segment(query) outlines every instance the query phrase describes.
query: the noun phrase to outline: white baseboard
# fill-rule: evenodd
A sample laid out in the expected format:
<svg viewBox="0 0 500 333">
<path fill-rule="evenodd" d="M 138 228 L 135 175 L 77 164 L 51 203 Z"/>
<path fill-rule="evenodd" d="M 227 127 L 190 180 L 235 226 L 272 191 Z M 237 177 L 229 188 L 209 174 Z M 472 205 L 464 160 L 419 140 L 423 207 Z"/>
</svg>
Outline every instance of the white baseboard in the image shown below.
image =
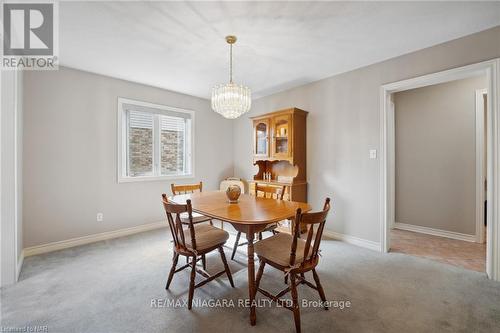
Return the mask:
<svg viewBox="0 0 500 333">
<path fill-rule="evenodd" d="M 397 229 L 415 232 L 436 236 L 448 238 L 458 240 L 470 242 L 476 242 L 477 240 L 476 235 L 472 235 L 455 232 L 432 228 L 401 223 L 396 222 L 394 225 L 394 228 Z"/>
<path fill-rule="evenodd" d="M 19 279 L 19 278 L 21 271 L 24 260 L 25 254 L 23 249 L 21 252 L 20 259 L 19 257 L 17 261 L 16 272 L 16 283 Z"/>
<path fill-rule="evenodd" d="M 91 243 L 125 236 L 161 228 L 167 227 L 167 223 L 163 221 L 127 228 L 85 236 L 41 245 L 25 248 L 23 252 L 26 257 L 55 251 L 73 247 Z"/>
<path fill-rule="evenodd" d="M 323 235 L 329 238 L 342 241 L 350 244 L 369 249 L 375 251 L 380 252 L 381 248 L 380 243 L 360 238 L 353 236 L 343 234 L 331 231 L 324 230 Z"/>
</svg>

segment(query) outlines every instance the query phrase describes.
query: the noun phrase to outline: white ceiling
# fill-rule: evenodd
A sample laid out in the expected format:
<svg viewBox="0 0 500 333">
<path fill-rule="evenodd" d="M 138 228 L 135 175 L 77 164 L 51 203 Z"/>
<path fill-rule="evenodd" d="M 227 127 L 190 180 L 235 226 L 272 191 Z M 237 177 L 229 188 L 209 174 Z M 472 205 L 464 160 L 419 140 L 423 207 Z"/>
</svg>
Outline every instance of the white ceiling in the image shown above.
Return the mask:
<svg viewBox="0 0 500 333">
<path fill-rule="evenodd" d="M 60 63 L 66 66 L 146 84 L 205 98 L 210 96 L 212 85 L 228 81 L 228 48 L 223 36 L 237 34 L 238 41 L 234 49 L 234 81 L 250 86 L 255 98 L 344 72 L 500 25 L 500 3 L 458 2 L 129 2 L 60 2 Z"/>
</svg>

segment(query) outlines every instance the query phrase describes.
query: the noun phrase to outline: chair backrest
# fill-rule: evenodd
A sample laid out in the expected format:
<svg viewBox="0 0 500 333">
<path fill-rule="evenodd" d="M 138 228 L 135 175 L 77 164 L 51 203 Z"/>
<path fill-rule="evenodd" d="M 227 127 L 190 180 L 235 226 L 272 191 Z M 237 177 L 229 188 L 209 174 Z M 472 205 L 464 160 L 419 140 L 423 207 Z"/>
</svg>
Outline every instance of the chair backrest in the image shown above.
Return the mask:
<svg viewBox="0 0 500 333">
<path fill-rule="evenodd" d="M 259 196 L 259 192 L 260 193 L 264 194 L 262 196 L 266 198 L 271 198 L 276 199 L 283 200 L 283 198 L 285 190 L 285 186 L 271 185 L 262 185 L 256 182 L 255 187 L 255 197 Z"/>
<path fill-rule="evenodd" d="M 188 249 L 185 238 L 183 227 L 180 216 L 183 213 L 188 213 L 189 219 L 188 227 L 190 232 L 191 242 L 191 246 L 188 248 L 196 250 L 196 243 L 195 232 L 192 220 L 192 213 L 191 200 L 187 200 L 185 205 L 175 204 L 169 202 L 166 194 L 162 194 L 162 200 L 167 217 L 167 219 L 174 243 L 177 248 Z"/>
<path fill-rule="evenodd" d="M 175 195 L 191 193 L 193 193 L 196 191 L 202 192 L 202 183 L 201 181 L 197 184 L 183 184 L 177 185 L 172 183 L 171 186 L 172 194 Z"/>
<path fill-rule="evenodd" d="M 296 253 L 298 240 L 300 238 L 301 229 L 300 227 L 301 223 L 307 225 L 308 229 L 306 242 L 303 255 L 304 260 L 314 260 L 318 256 L 320 244 L 326 219 L 330 208 L 330 198 L 326 198 L 323 209 L 322 211 L 309 213 L 302 213 L 300 207 L 296 212 L 293 241 L 292 241 L 290 257 L 290 266 L 295 265 Z M 311 243 L 313 243 L 312 249 L 311 247 Z"/>
</svg>

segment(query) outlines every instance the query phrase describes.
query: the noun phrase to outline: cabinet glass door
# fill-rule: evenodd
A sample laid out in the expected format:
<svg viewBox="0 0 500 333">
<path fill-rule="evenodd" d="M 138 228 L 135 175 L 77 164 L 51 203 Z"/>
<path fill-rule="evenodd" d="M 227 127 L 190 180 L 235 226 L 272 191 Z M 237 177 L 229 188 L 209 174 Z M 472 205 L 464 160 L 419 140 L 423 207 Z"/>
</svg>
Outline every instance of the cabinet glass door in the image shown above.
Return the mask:
<svg viewBox="0 0 500 333">
<path fill-rule="evenodd" d="M 290 154 L 290 147 L 291 143 L 290 136 L 290 115 L 285 115 L 283 116 L 279 116 L 274 118 L 273 125 L 273 155 L 276 157 L 288 157 Z"/>
<path fill-rule="evenodd" d="M 255 155 L 258 156 L 268 156 L 268 134 L 269 126 L 267 121 L 260 121 L 256 123 L 255 128 Z"/>
</svg>

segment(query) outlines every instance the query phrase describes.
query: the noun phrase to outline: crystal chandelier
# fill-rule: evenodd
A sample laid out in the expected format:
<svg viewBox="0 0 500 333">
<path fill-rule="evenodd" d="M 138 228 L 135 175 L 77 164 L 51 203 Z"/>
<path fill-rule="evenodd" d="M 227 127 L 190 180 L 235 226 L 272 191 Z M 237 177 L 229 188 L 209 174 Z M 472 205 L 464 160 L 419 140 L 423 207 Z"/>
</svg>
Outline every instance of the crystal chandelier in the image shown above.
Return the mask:
<svg viewBox="0 0 500 333">
<path fill-rule="evenodd" d="M 226 41 L 230 46 L 230 62 L 229 75 L 230 79 L 229 83 L 216 85 L 212 90 L 211 106 L 214 111 L 229 119 L 234 119 L 249 111 L 251 106 L 251 90 L 245 86 L 233 83 L 232 76 L 232 46 L 237 40 L 236 36 L 226 36 Z"/>
</svg>

